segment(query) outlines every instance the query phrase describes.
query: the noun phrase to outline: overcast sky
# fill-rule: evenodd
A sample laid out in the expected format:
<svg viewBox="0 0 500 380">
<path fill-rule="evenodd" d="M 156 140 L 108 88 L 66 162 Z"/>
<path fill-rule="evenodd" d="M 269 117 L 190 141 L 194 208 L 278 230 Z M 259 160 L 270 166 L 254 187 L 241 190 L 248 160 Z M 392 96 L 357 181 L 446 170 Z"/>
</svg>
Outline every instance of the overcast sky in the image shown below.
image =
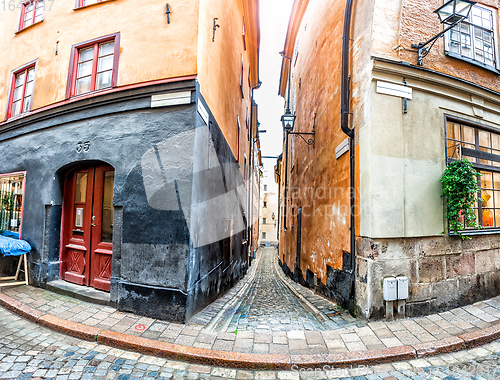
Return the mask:
<svg viewBox="0 0 500 380">
<path fill-rule="evenodd" d="M 281 65 L 281 56 L 278 54 L 283 50 L 287 27 L 293 2 L 293 0 L 260 0 L 260 7 L 261 38 L 260 59 L 260 80 L 263 82 L 261 88 L 255 92 L 255 99 L 259 107 L 259 114 L 260 130 L 265 130 L 268 132 L 260 134 L 262 151 L 262 156 L 276 156 L 280 154 L 282 150 L 282 141 L 283 137 L 280 119 L 284 111 L 284 99 L 278 96 L 278 90 Z"/>
</svg>

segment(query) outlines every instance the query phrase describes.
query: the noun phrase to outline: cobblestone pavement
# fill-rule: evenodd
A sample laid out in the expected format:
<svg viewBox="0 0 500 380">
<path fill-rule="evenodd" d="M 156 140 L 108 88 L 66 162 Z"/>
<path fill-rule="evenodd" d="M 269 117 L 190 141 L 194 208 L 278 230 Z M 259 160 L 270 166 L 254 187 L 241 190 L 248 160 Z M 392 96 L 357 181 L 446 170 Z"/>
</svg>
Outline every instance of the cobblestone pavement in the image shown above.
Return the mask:
<svg viewBox="0 0 500 380">
<path fill-rule="evenodd" d="M 112 348 L 59 334 L 23 319 L 0 307 L 0 379 L 52 379 L 56 380 L 99 379 L 117 379 L 122 380 L 153 379 L 306 379 L 379 380 L 420 380 L 424 379 L 467 380 L 487 380 L 500 378 L 500 340 L 476 349 L 424 359 L 420 359 L 376 366 L 341 369 L 324 367 L 311 370 L 296 368 L 292 371 L 250 371 L 182 363 Z"/>
<path fill-rule="evenodd" d="M 114 308 L 92 304 L 29 286 L 0 288 L 8 296 L 42 312 L 68 320 L 99 328 L 166 342 L 208 349 L 246 353 L 268 353 L 297 355 L 321 353 L 341 353 L 417 344 L 447 338 L 487 327 L 500 321 L 500 296 L 482 302 L 425 317 L 391 321 L 367 322 L 355 319 L 332 303 L 285 277 L 282 273 L 278 277 L 273 270 L 273 262 L 276 258 L 275 249 L 261 249 L 247 274 L 230 292 L 210 305 L 184 325 L 157 320 L 119 311 Z"/>
</svg>

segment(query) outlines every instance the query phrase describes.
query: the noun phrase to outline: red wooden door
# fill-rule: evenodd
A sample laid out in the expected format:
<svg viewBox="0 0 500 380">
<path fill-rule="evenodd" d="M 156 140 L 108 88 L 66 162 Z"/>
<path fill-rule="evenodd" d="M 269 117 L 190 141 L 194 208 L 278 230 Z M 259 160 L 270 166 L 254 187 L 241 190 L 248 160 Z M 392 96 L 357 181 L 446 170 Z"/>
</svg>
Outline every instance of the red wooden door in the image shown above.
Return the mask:
<svg viewBox="0 0 500 380">
<path fill-rule="evenodd" d="M 91 286 L 99 289 L 109 291 L 112 268 L 112 237 L 113 209 L 112 205 L 114 178 L 114 169 L 107 165 L 79 167 L 67 174 L 65 181 L 65 191 L 63 205 L 61 260 L 61 277 L 66 280 L 81 285 Z"/>
</svg>

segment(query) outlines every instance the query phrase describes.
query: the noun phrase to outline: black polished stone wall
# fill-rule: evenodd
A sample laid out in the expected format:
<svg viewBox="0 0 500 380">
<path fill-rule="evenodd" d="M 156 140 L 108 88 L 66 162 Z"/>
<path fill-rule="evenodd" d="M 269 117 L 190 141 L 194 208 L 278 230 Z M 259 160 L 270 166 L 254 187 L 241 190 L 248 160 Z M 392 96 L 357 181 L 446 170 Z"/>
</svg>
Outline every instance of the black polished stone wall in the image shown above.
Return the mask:
<svg viewBox="0 0 500 380">
<path fill-rule="evenodd" d="M 114 203 L 113 272 L 110 300 L 120 309 L 157 318 L 183 322 L 227 290 L 247 271 L 247 250 L 244 244 L 245 226 L 243 205 L 238 195 L 224 198 L 225 193 L 235 193 L 245 186 L 239 167 L 217 123 L 200 94 L 195 81 L 185 81 L 120 92 L 78 101 L 12 121 L 0 128 L 0 173 L 27 171 L 23 221 L 23 238 L 29 242 L 33 249 L 29 256 L 30 284 L 43 287 L 47 282 L 59 278 L 59 258 L 64 175 L 77 165 L 92 163 L 107 163 L 115 168 Z M 192 90 L 191 104 L 151 108 L 151 95 Z M 202 102 L 209 115 L 208 126 L 197 110 L 197 102 Z M 76 150 L 80 142 L 89 142 L 88 152 Z M 222 205 L 220 215 L 213 212 L 214 204 Z M 232 228 L 217 228 L 222 223 Z"/>
</svg>

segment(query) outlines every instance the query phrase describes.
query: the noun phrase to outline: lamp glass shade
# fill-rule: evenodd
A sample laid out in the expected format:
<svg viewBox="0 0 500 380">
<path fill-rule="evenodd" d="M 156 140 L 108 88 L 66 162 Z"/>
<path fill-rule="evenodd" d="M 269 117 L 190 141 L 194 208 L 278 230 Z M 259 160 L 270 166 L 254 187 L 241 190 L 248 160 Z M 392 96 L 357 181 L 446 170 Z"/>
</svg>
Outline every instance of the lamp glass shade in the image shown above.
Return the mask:
<svg viewBox="0 0 500 380">
<path fill-rule="evenodd" d="M 295 118 L 295 115 L 291 114 L 288 109 L 287 111 L 281 118 L 282 123 L 284 131 L 289 131 L 293 130 L 293 126 Z"/>
<path fill-rule="evenodd" d="M 468 17 L 472 7 L 476 2 L 469 0 L 452 0 L 448 1 L 434 12 L 437 13 L 441 23 L 448 24 L 453 24 L 467 18 Z"/>
</svg>

